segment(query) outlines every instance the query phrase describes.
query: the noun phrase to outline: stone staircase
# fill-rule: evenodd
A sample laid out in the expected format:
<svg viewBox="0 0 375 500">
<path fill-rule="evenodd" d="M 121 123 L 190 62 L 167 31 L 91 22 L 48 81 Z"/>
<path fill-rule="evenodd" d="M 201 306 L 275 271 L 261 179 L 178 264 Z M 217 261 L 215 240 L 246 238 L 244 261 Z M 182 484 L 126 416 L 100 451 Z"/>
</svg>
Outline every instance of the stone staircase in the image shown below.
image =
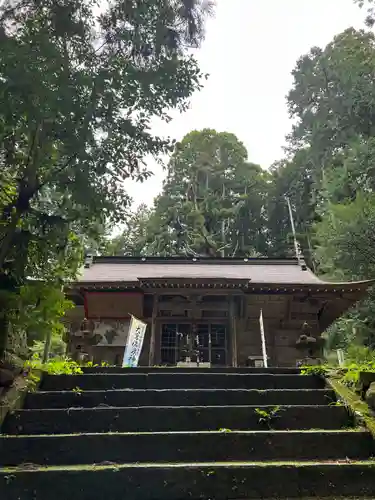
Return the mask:
<svg viewBox="0 0 375 500">
<path fill-rule="evenodd" d="M 335 395 L 319 378 L 299 375 L 297 370 L 279 369 L 196 369 L 191 371 L 178 369 L 134 369 L 103 368 L 86 370 L 84 375 L 44 376 L 39 392 L 28 395 L 24 409 L 15 412 L 5 420 L 0 437 L 0 498 L 6 500 L 184 500 L 339 498 L 375 498 L 375 480 L 374 443 L 368 431 L 353 427 L 353 419 L 345 407 L 335 404 Z"/>
</svg>

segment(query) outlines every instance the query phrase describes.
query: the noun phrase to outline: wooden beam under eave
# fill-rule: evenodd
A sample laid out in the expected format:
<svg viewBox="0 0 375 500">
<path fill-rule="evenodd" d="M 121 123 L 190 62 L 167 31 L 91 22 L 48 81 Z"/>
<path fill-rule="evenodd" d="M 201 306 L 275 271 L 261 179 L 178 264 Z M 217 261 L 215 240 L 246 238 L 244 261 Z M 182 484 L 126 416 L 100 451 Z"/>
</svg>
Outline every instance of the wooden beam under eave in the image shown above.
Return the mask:
<svg viewBox="0 0 375 500">
<path fill-rule="evenodd" d="M 224 296 L 241 294 L 244 292 L 240 289 L 222 289 L 211 287 L 213 288 L 195 288 L 188 286 L 190 287 L 178 288 L 153 288 L 147 289 L 147 294 L 172 295 L 194 295 L 198 292 L 201 296 L 203 294 L 216 295 L 226 295 Z"/>
</svg>

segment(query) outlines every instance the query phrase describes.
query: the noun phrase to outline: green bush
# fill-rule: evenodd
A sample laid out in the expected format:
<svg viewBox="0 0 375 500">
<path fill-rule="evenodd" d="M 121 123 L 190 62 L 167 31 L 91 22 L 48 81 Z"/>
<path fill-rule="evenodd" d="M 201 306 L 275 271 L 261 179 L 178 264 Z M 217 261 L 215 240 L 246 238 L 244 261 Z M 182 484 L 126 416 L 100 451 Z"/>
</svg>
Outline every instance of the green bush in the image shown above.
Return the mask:
<svg viewBox="0 0 375 500">
<path fill-rule="evenodd" d="M 66 344 L 61 337 L 53 336 L 51 340 L 50 351 L 49 349 L 50 355 L 60 357 L 65 355 L 66 349 Z M 38 356 L 42 357 L 44 350 L 45 346 L 45 342 L 37 340 L 33 342 L 33 346 L 30 349 L 33 354 L 37 354 Z"/>
<path fill-rule="evenodd" d="M 375 360 L 361 363 L 351 363 L 345 366 L 345 372 L 340 381 L 351 388 L 355 388 L 359 381 L 359 377 L 361 372 L 375 372 Z"/>
<path fill-rule="evenodd" d="M 348 364 L 356 363 L 360 364 L 375 363 L 375 351 L 367 347 L 353 344 L 347 348 L 346 353 L 346 359 Z"/>
<path fill-rule="evenodd" d="M 301 375 L 311 375 L 322 376 L 326 376 L 329 370 L 328 366 L 326 365 L 305 365 L 301 367 Z"/>
<path fill-rule="evenodd" d="M 78 363 L 67 357 L 57 357 L 49 359 L 46 363 L 42 362 L 38 354 L 34 354 L 31 360 L 26 361 L 23 368 L 27 371 L 37 370 L 46 372 L 46 373 L 54 375 L 67 374 L 82 374 L 83 372 L 81 367 Z"/>
<path fill-rule="evenodd" d="M 345 355 L 345 364 L 342 371 L 343 373 L 341 380 L 346 386 L 353 389 L 357 386 L 361 372 L 375 372 L 375 351 L 367 347 L 359 345 L 353 344 L 347 348 Z"/>
</svg>

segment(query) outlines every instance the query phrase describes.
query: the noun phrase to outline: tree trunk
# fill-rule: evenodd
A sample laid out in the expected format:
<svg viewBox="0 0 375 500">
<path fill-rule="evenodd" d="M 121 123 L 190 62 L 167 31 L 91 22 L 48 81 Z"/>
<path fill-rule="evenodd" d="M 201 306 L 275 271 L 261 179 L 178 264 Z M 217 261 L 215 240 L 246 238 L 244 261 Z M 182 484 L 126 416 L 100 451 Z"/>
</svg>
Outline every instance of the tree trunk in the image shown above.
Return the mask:
<svg viewBox="0 0 375 500">
<path fill-rule="evenodd" d="M 17 210 L 12 216 L 10 222 L 5 230 L 5 235 L 1 242 L 0 251 L 0 268 L 1 270 L 4 266 L 6 258 L 12 246 L 12 243 L 17 229 L 17 225 L 20 219 L 21 215 Z"/>
<path fill-rule="evenodd" d="M 51 330 L 49 329 L 47 332 L 46 336 L 45 341 L 43 356 L 42 360 L 43 364 L 47 362 L 49 358 L 51 348 L 52 334 Z"/>
<path fill-rule="evenodd" d="M 224 219 L 221 224 L 221 228 L 222 244 L 221 257 L 224 258 L 225 256 L 225 223 Z"/>
<path fill-rule="evenodd" d="M 5 311 L 0 311 L 0 360 L 4 359 L 4 354 L 7 346 L 8 332 L 8 323 Z"/>
</svg>

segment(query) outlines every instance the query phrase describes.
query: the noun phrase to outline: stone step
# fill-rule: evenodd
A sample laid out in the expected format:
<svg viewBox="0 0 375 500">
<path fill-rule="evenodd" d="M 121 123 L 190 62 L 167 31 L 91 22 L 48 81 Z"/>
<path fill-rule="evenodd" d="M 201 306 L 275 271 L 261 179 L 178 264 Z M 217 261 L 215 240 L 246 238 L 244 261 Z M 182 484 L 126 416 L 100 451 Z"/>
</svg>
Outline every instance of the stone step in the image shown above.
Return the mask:
<svg viewBox="0 0 375 500">
<path fill-rule="evenodd" d="M 25 408 L 30 409 L 82 407 L 91 408 L 104 404 L 117 407 L 138 406 L 198 406 L 205 405 L 209 406 L 220 405 L 275 405 L 324 405 L 336 400 L 334 391 L 321 389 L 287 389 L 283 390 L 277 389 L 264 390 L 228 389 L 166 389 L 160 390 L 125 389 L 121 390 L 93 391 L 76 392 L 72 391 L 55 391 L 31 393 L 26 397 Z"/>
<path fill-rule="evenodd" d="M 78 495 L 80 500 L 90 500 L 107 498 L 113 500 L 210 500 L 231 500 L 268 498 L 293 499 L 310 497 L 317 498 L 364 497 L 375 498 L 375 463 L 370 461 L 349 463 L 292 463 L 288 462 L 240 463 L 199 463 L 120 465 L 54 467 L 40 469 L 24 466 L 24 470 L 7 468 L 0 470 L 0 497 L 9 500 L 31 499 L 44 500 L 66 500 Z"/>
<path fill-rule="evenodd" d="M 301 370 L 297 368 L 279 367 L 273 367 L 267 368 L 261 367 L 257 368 L 253 367 L 221 367 L 203 368 L 199 367 L 189 368 L 165 367 L 147 367 L 125 368 L 114 366 L 105 367 L 99 366 L 93 367 L 83 367 L 82 369 L 84 373 L 91 374 L 96 374 L 101 373 L 105 374 L 114 373 L 123 374 L 146 373 L 169 373 L 167 374 L 176 373 L 180 374 L 183 373 L 209 373 L 213 374 L 217 373 L 221 374 L 223 373 L 256 374 L 300 374 Z"/>
<path fill-rule="evenodd" d="M 237 389 L 313 389 L 324 388 L 325 382 L 318 377 L 309 375 L 287 374 L 244 374 L 232 373 L 219 374 L 209 373 L 178 373 L 122 374 L 94 374 L 72 375 L 47 375 L 42 379 L 40 389 L 44 391 L 63 390 L 71 390 L 78 387 L 84 390 L 98 390 L 131 388 L 136 389 L 164 389 L 173 388 L 178 389 L 191 388 L 228 389 L 232 388 Z"/>
<path fill-rule="evenodd" d="M 268 423 L 262 420 L 259 410 L 271 411 L 274 407 L 267 406 L 258 408 L 254 406 L 183 406 L 179 407 L 133 407 L 125 408 L 103 407 L 92 409 L 75 408 L 61 409 L 18 410 L 7 417 L 1 431 L 6 434 L 59 434 L 101 432 L 145 432 L 215 430 L 223 429 L 240 430 L 260 430 L 269 428 Z M 322 429 L 331 430 L 350 426 L 352 420 L 344 406 L 282 406 L 271 421 L 272 428 L 281 430 L 290 429 Z"/>
<path fill-rule="evenodd" d="M 198 461 L 211 462 L 235 461 L 320 460 L 318 461 L 341 459 L 366 460 L 374 454 L 374 443 L 369 432 L 363 431 L 304 431 L 286 431 L 226 432 L 155 433 L 131 434 L 91 434 L 28 436 L 0 437 L 0 466 L 14 466 L 25 463 L 44 465 L 58 465 L 97 464 L 107 461 L 115 463 L 166 462 L 194 462 Z"/>
</svg>

